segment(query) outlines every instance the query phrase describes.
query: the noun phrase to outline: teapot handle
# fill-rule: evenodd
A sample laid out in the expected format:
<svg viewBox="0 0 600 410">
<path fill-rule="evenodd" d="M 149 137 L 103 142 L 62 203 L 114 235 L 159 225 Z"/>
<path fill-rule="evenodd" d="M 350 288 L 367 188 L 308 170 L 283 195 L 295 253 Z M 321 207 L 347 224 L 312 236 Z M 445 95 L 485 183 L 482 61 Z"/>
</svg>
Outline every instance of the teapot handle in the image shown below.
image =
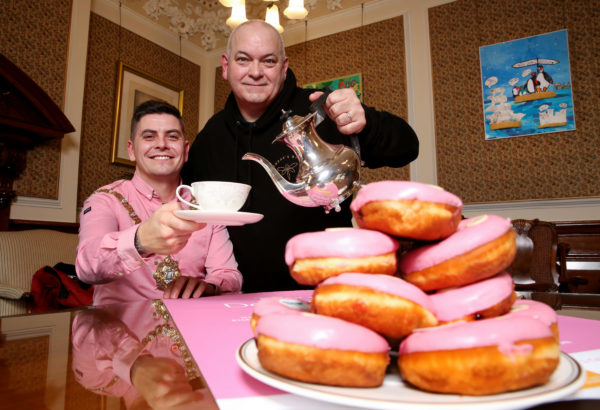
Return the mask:
<svg viewBox="0 0 600 410">
<path fill-rule="evenodd" d="M 323 120 L 326 116 L 323 106 L 327 98 L 332 91 L 329 87 L 325 87 L 322 89 L 316 91 L 321 91 L 324 93 L 316 100 L 310 104 L 309 108 L 310 112 L 316 112 L 317 114 L 315 118 L 315 126 L 319 125 Z"/>
<path fill-rule="evenodd" d="M 352 134 L 349 136 L 352 145 L 352 149 L 357 153 L 359 161 L 361 166 L 365 166 L 364 162 L 361 157 L 361 150 L 359 141 L 358 136 L 357 134 Z"/>
</svg>

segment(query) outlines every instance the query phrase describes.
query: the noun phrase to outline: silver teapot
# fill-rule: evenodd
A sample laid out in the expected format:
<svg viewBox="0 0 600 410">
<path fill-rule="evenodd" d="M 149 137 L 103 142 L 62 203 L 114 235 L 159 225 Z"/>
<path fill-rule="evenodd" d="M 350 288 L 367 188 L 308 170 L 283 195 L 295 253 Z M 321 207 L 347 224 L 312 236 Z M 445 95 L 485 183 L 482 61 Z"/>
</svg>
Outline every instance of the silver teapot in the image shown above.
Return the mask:
<svg viewBox="0 0 600 410">
<path fill-rule="evenodd" d="M 246 153 L 241 159 L 257 161 L 266 171 L 282 195 L 294 204 L 307 207 L 323 206 L 327 214 L 332 208 L 339 212 L 341 210 L 340 203 L 350 196 L 360 185 L 360 173 L 361 161 L 356 137 L 354 135 L 356 148 L 352 149 L 343 145 L 334 145 L 324 142 L 315 130 L 316 125 L 325 117 L 321 105 L 324 100 L 320 98 L 311 107 L 317 107 L 315 111 L 304 117 L 293 115 L 288 111 L 283 111 L 282 117 L 284 121 L 282 132 L 272 142 L 282 141 L 293 151 L 299 162 L 299 167 L 296 182 L 292 183 L 283 177 L 270 162 L 260 155 L 253 153 Z"/>
</svg>

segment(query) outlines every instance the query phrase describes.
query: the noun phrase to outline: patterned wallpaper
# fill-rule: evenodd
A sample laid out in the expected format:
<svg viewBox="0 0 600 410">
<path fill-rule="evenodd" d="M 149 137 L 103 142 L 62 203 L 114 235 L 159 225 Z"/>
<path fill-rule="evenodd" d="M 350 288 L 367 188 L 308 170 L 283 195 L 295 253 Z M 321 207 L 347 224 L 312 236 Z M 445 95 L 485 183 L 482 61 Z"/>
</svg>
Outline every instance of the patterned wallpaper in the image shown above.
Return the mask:
<svg viewBox="0 0 600 410">
<path fill-rule="evenodd" d="M 404 50 L 404 38 L 403 17 L 391 19 L 291 46 L 286 48 L 286 53 L 289 58 L 291 68 L 297 77 L 299 86 L 314 82 L 362 72 L 363 90 L 363 102 L 367 105 L 407 118 L 407 113 L 405 54 L 397 50 Z M 363 169 L 361 179 L 364 183 L 385 179 L 410 179 L 408 166 L 400 168 Z M 229 85 L 221 78 L 221 68 L 217 68 L 215 76 L 215 111 L 222 109 L 230 91 Z"/>
<path fill-rule="evenodd" d="M 84 200 L 98 187 L 118 179 L 132 176 L 134 169 L 128 166 L 110 163 L 113 130 L 114 108 L 117 89 L 118 62 L 121 61 L 164 81 L 180 86 L 184 91 L 183 118 L 188 139 L 193 140 L 198 130 L 199 94 L 200 67 L 125 29 L 119 30 L 119 26 L 102 17 L 92 13 L 91 18 L 87 62 L 86 85 L 84 99 L 79 177 L 78 207 L 82 206 Z"/>
<path fill-rule="evenodd" d="M 600 71 L 600 0 L 534 0 L 526 3 L 514 0 L 459 0 L 429 10 L 436 138 L 437 173 L 439 185 L 460 196 L 467 203 L 570 198 L 600 196 L 600 115 L 599 106 L 600 84 L 595 77 Z M 567 28 L 573 89 L 576 131 L 553 133 L 485 141 L 484 132 L 479 56 L 479 47 L 550 32 Z"/>
<path fill-rule="evenodd" d="M 12 0 L 14 1 L 0 1 L 0 52 L 13 62 L 39 85 L 60 108 L 64 108 L 65 76 L 71 14 L 71 0 L 46 0 L 39 2 Z M 61 140 L 50 140 L 27 152 L 26 167 L 19 179 L 15 180 L 13 187 L 17 195 L 50 199 L 58 199 L 58 183 L 60 164 Z"/>
</svg>

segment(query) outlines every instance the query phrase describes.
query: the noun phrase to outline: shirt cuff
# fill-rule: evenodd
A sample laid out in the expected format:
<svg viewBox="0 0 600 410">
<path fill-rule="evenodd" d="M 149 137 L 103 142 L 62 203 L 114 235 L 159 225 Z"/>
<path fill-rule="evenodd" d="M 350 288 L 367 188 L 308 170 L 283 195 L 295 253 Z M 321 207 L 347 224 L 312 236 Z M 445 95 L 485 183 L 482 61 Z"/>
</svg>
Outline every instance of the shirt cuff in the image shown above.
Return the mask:
<svg viewBox="0 0 600 410">
<path fill-rule="evenodd" d="M 120 233 L 117 245 L 117 252 L 120 258 L 128 270 L 132 271 L 139 268 L 140 266 L 144 264 L 144 259 L 138 252 L 134 245 L 135 235 L 139 225 L 134 225 L 120 232 Z"/>
</svg>

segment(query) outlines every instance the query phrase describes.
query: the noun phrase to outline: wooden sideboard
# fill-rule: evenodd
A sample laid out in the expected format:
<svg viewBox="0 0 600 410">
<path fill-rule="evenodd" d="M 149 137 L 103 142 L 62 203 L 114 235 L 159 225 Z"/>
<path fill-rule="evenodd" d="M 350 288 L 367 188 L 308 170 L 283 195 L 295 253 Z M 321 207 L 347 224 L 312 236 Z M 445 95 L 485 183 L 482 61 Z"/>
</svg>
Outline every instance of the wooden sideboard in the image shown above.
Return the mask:
<svg viewBox="0 0 600 410">
<path fill-rule="evenodd" d="M 26 152 L 45 140 L 63 138 L 65 134 L 75 131 L 73 126 L 61 110 L 40 86 L 36 84 L 28 75 L 0 53 L 0 231 L 8 230 L 8 223 L 11 204 L 16 195 L 12 188 L 14 180 L 18 178 L 26 166 Z"/>
</svg>

